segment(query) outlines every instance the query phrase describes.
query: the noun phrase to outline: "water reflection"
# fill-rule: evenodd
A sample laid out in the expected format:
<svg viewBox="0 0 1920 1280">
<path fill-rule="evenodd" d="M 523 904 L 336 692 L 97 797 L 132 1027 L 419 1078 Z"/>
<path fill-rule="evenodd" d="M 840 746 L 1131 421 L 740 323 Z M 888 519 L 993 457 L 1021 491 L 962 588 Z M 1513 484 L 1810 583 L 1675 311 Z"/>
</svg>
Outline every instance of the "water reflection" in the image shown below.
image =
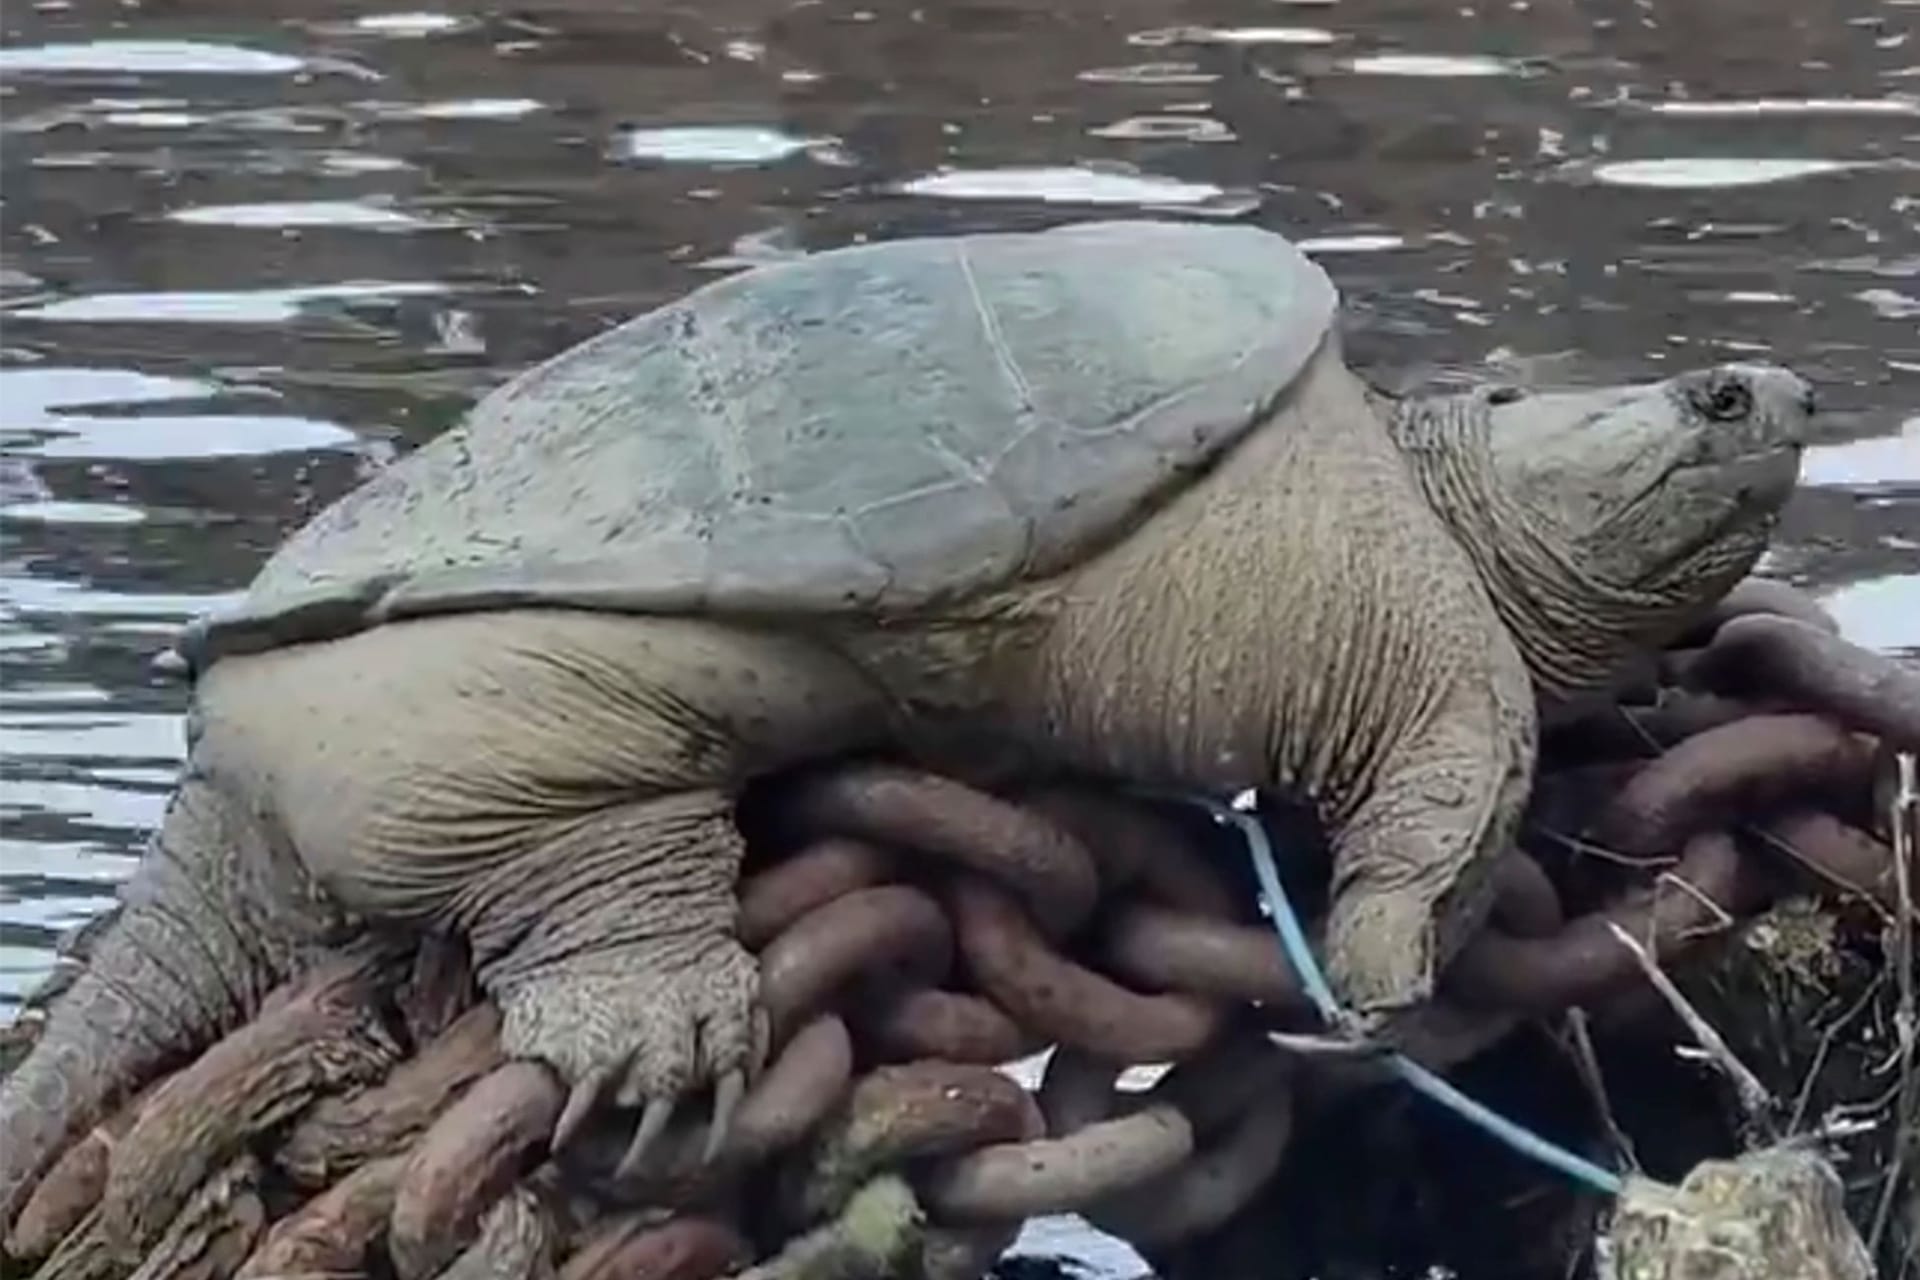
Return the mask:
<svg viewBox="0 0 1920 1280">
<path fill-rule="evenodd" d="M 1138 172 L 1123 166 L 1088 166 L 1010 167 L 982 169 L 949 169 L 904 181 L 890 188 L 900 194 L 951 200 L 976 200 L 1085 206 L 1091 208 L 1125 207 L 1137 210 L 1180 210 L 1233 219 L 1257 209 L 1260 198 L 1251 191 L 1226 189 L 1209 183 Z"/>
<path fill-rule="evenodd" d="M 837 151 L 837 140 L 797 137 L 769 127 L 733 126 L 689 126 L 673 128 L 643 128 L 624 131 L 616 137 L 614 153 L 617 158 L 721 165 L 764 164 L 806 154 L 819 158 L 831 156 L 834 163 L 851 163 Z"/>
<path fill-rule="evenodd" d="M 0 72 L 54 74 L 199 75 L 282 76 L 307 69 L 306 59 L 223 44 L 166 40 L 102 39 L 0 49 Z"/>
<path fill-rule="evenodd" d="M 1819 159 L 1737 159 L 1702 157 L 1674 157 L 1650 160 L 1610 162 L 1591 167 L 1591 180 L 1608 185 L 1662 189 L 1701 189 L 1745 187 L 1835 174 L 1862 167 L 1866 163 Z"/>
<path fill-rule="evenodd" d="M 914 7 L 841 0 L 727 0 L 675 7 L 544 0 L 502 9 L 194 0 L 106 7 L 9 5 L 0 52 L 0 249 L 0 642 L 7 741 L 0 871 L 0 1009 L 43 971 L 55 932 L 99 909 L 136 852 L 177 758 L 180 692 L 147 671 L 169 628 L 236 589 L 283 534 L 385 459 L 441 430 L 472 398 L 521 367 L 720 272 L 864 238 L 1121 216 L 1252 219 L 1297 235 L 1346 291 L 1349 351 L 1387 381 L 1450 376 L 1494 359 L 1572 379 L 1634 377 L 1733 356 L 1774 354 L 1820 382 L 1832 441 L 1816 453 L 1769 568 L 1821 588 L 1851 634 L 1878 647 L 1920 650 L 1920 186 L 1920 69 L 1913 3 L 1696 0 L 1682 7 L 1526 0 L 1431 5 L 1405 0 L 1112 0 L 1101 6 L 994 0 Z"/>
</svg>

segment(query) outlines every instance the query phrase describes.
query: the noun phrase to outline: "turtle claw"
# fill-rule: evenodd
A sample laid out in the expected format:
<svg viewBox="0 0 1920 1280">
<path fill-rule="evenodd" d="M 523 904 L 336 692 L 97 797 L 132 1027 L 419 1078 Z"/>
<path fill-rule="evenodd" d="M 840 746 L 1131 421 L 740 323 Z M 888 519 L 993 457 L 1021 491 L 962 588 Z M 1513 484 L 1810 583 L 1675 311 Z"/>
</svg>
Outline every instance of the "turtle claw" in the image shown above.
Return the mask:
<svg viewBox="0 0 1920 1280">
<path fill-rule="evenodd" d="M 710 1083 L 718 1092 L 722 1077 L 745 1068 L 753 1051 L 758 975 L 752 956 L 731 939 L 722 939 L 692 956 L 632 944 L 612 958 L 596 956 L 591 969 L 580 962 L 555 966 L 532 978 L 520 979 L 497 996 L 503 1013 L 501 1043 L 508 1056 L 543 1061 L 571 1086 L 549 1145 L 556 1153 L 593 1125 L 592 1116 L 602 1107 L 625 1108 L 642 1105 L 639 1123 L 616 1173 L 623 1180 L 641 1168 L 687 1094 Z"/>
<path fill-rule="evenodd" d="M 641 1168 L 647 1153 L 655 1144 L 671 1120 L 676 1104 L 673 1096 L 658 1096 L 647 1100 L 634 1136 L 615 1170 L 615 1179 L 620 1182 L 632 1178 Z"/>
<path fill-rule="evenodd" d="M 559 1153 L 577 1136 L 614 1074 L 613 1069 L 602 1069 L 590 1073 L 575 1083 L 569 1093 L 550 1140 L 550 1152 Z"/>
<path fill-rule="evenodd" d="M 1310 1057 L 1353 1059 L 1367 1059 L 1384 1057 L 1392 1051 L 1388 1047 L 1371 1040 L 1356 1039 L 1343 1035 L 1329 1035 L 1267 1031 L 1267 1039 L 1277 1047 L 1291 1054 Z"/>
<path fill-rule="evenodd" d="M 772 1054 L 772 1027 L 771 1014 L 764 1006 L 756 1004 L 751 1015 L 751 1027 L 749 1071 L 755 1078 L 766 1068 Z"/>
<path fill-rule="evenodd" d="M 746 1087 L 744 1073 L 736 1069 L 725 1073 L 715 1086 L 714 1109 L 701 1160 L 703 1166 L 712 1164 L 726 1144 Z"/>
</svg>

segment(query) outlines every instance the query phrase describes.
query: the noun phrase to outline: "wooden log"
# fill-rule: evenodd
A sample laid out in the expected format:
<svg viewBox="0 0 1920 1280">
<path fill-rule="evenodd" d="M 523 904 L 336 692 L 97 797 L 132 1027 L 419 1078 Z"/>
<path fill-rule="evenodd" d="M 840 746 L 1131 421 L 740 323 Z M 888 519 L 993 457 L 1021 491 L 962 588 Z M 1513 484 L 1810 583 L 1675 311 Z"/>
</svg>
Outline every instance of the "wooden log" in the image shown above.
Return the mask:
<svg viewBox="0 0 1920 1280">
<path fill-rule="evenodd" d="M 440 1272 L 436 1280 L 543 1280 L 552 1276 L 559 1243 L 556 1222 L 537 1194 L 524 1184 L 511 1188 L 483 1214 L 477 1238 Z"/>
<path fill-rule="evenodd" d="M 250 1253 L 266 1226 L 266 1214 L 258 1192 L 263 1169 L 256 1157 L 246 1154 L 216 1172 L 189 1195 L 181 1211 L 162 1233 L 127 1280 L 226 1280 Z"/>
<path fill-rule="evenodd" d="M 406 1157 L 390 1156 L 363 1165 L 272 1227 L 263 1242 L 238 1270 L 236 1280 L 284 1280 L 288 1277 L 324 1276 L 339 1280 L 368 1275 L 370 1252 L 384 1235 Z"/>
<path fill-rule="evenodd" d="M 165 1280 L 223 1280 L 238 1266 L 264 1228 L 265 1215 L 257 1193 L 260 1166 L 255 1156 L 243 1155 L 193 1190 L 180 1213 L 134 1268 L 117 1260 L 101 1225 L 99 1208 L 92 1209 L 35 1272 L 36 1280 Z"/>
<path fill-rule="evenodd" d="M 27 1262 L 45 1257 L 97 1206 L 107 1181 L 111 1153 L 133 1125 L 141 1109 L 165 1080 L 154 1082 L 64 1152 L 40 1182 L 22 1210 L 6 1243 L 7 1255 Z"/>
<path fill-rule="evenodd" d="M 425 1045 L 436 1039 L 481 998 L 471 967 L 469 949 L 463 939 L 445 934 L 430 934 L 422 939 L 413 957 L 411 971 L 396 1001 L 413 1045 Z"/>
<path fill-rule="evenodd" d="M 598 1227 L 588 1241 L 561 1268 L 558 1280 L 710 1280 L 751 1259 L 751 1249 L 737 1231 L 718 1219 L 701 1216 L 679 1217 L 663 1223 L 655 1215 L 636 1213 L 616 1218 Z"/>
<path fill-rule="evenodd" d="M 126 1268 L 115 1263 L 99 1221 L 99 1210 L 96 1204 L 58 1244 L 34 1274 L 36 1280 L 108 1280 L 126 1275 Z"/>
<path fill-rule="evenodd" d="M 503 1065 L 473 1086 L 433 1124 L 409 1157 L 396 1195 L 389 1226 L 389 1253 L 400 1280 L 425 1280 L 465 1249 L 475 1239 L 483 1214 L 545 1148 L 565 1098 L 560 1084 L 542 1064 L 529 1061 L 514 1061 Z"/>
<path fill-rule="evenodd" d="M 318 1096 L 378 1078 L 398 1055 L 398 1047 L 382 1023 L 376 1004 L 377 968 L 364 958 L 342 956 L 272 994 L 257 1017 L 222 1040 L 156 1090 L 115 1152 L 101 1200 L 100 1223 L 117 1258 L 136 1264 L 201 1183 L 257 1136 L 292 1118 Z"/>
<path fill-rule="evenodd" d="M 352 1095 L 322 1099 L 299 1120 L 273 1154 L 274 1162 L 302 1187 L 324 1187 L 367 1161 L 404 1152 L 462 1092 L 505 1061 L 499 1042 L 500 1017 L 496 1007 L 486 1003 L 468 1010 L 417 1055 L 396 1067 L 384 1081 Z"/>
</svg>

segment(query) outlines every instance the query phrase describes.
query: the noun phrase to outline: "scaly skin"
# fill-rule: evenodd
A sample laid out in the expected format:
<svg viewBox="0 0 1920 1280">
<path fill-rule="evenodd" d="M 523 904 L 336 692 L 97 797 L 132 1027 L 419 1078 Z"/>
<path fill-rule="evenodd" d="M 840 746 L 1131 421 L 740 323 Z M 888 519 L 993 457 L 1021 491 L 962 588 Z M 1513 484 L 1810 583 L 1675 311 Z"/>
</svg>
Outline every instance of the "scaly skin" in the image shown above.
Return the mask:
<svg viewBox="0 0 1920 1280">
<path fill-rule="evenodd" d="M 1311 365 L 1272 424 L 1155 518 L 1149 534 L 1132 538 L 1088 567 L 1057 599 L 1058 620 L 1003 710 L 1053 756 L 1124 778 L 1221 794 L 1255 786 L 1289 792 L 1314 802 L 1333 839 L 1336 894 L 1327 937 L 1329 971 L 1345 998 L 1361 1010 L 1406 1008 L 1427 996 L 1438 966 L 1485 909 L 1480 875 L 1511 836 L 1533 759 L 1533 712 L 1527 672 L 1462 550 L 1434 509 L 1421 502 L 1403 456 L 1386 433 L 1353 431 L 1368 412 L 1362 386 L 1333 358 Z"/>
<path fill-rule="evenodd" d="M 1379 408 L 1344 367 L 1331 336 L 1270 419 L 1119 542 L 1065 575 L 912 619 L 699 620 L 526 609 L 431 617 L 215 664 L 197 687 L 195 765 L 227 810 L 257 815 L 257 830 L 181 840 L 180 865 L 230 868 L 287 851 L 329 902 L 370 919 L 451 928 L 466 936 L 513 1053 L 550 1062 L 575 1088 L 558 1139 L 602 1097 L 647 1103 L 635 1150 L 657 1134 L 679 1095 L 712 1082 L 720 1111 L 756 1062 L 755 966 L 732 934 L 739 849 L 727 807 L 750 776 L 864 744 L 953 767 L 955 743 L 1002 745 L 1044 767 L 1075 767 L 1133 781 L 1219 792 L 1254 786 L 1295 793 L 1318 805 L 1336 849 L 1328 970 L 1339 994 L 1370 1020 L 1415 1010 L 1486 906 L 1486 871 L 1511 834 L 1533 765 L 1533 694 L 1595 682 L 1636 647 L 1677 630 L 1751 566 L 1793 481 L 1807 389 L 1785 371 L 1753 368 L 1644 387 L 1491 405 L 1484 394 Z M 130 912 L 4 1097 L 6 1217 L 99 1098 L 49 1094 L 77 1063 L 125 1087 L 245 1013 L 259 980 L 223 1004 L 207 958 Z M 316 909 L 292 877 L 257 873 L 202 908 L 269 932 Z M 114 1062 L 87 1018 L 116 992 L 155 990 L 143 1047 Z M 191 974 L 180 995 L 156 986 L 161 962 Z M 278 956 L 234 965 L 240 975 L 285 965 Z M 1731 381 L 1751 403 L 1723 403 Z"/>
<path fill-rule="evenodd" d="M 755 967 L 734 936 L 734 883 L 742 849 L 730 814 L 734 793 L 750 777 L 881 734 L 885 719 L 875 691 L 840 659 L 797 640 L 690 620 L 622 618 L 555 609 L 452 616 L 383 627 L 343 639 L 216 665 L 198 692 L 208 727 L 201 751 L 230 766 L 242 789 L 266 804 L 315 876 L 340 903 L 371 917 L 458 931 L 468 940 L 478 981 L 501 1006 L 507 1052 L 547 1062 L 589 1096 L 666 1107 L 686 1091 L 755 1069 Z"/>
<path fill-rule="evenodd" d="M 249 1017 L 269 990 L 349 926 L 315 891 L 304 870 L 197 761 L 190 763 L 137 873 L 121 891 L 122 911 L 90 955 L 86 968 L 51 1008 L 48 1024 L 33 1051 L 0 1085 L 0 1209 L 8 1231 L 39 1178 L 69 1141 L 157 1074 L 188 1057 Z"/>
</svg>

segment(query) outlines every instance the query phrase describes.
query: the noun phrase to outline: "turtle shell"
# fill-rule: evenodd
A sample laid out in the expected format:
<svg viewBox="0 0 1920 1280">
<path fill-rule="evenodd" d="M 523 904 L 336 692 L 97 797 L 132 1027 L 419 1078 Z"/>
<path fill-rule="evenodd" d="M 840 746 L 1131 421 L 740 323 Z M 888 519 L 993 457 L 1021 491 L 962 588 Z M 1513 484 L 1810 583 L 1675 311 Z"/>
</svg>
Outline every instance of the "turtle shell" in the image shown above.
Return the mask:
<svg viewBox="0 0 1920 1280">
<path fill-rule="evenodd" d="M 834 250 L 724 278 L 561 353 L 484 396 L 460 423 L 324 509 L 271 556 L 233 611 L 196 622 L 180 649 L 195 667 L 223 654 L 335 636 L 395 619 L 432 613 L 540 605 L 634 612 L 753 614 L 909 612 L 1062 569 L 1121 535 L 1135 516 L 1227 449 L 1290 386 L 1333 323 L 1338 295 L 1325 273 L 1283 236 L 1252 227 L 1145 221 L 1084 223 L 1042 231 L 901 239 Z"/>
</svg>

